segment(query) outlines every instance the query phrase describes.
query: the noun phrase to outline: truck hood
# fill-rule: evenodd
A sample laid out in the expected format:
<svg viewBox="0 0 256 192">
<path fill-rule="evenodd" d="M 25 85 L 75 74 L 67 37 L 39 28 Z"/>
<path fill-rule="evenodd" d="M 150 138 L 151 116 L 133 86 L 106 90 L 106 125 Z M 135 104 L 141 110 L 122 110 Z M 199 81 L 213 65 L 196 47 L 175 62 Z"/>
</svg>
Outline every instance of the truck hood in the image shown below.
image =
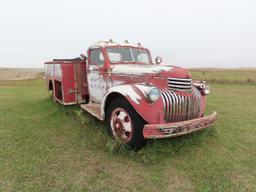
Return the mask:
<svg viewBox="0 0 256 192">
<path fill-rule="evenodd" d="M 185 69 L 180 67 L 169 65 L 157 65 L 139 64 L 116 64 L 111 67 L 111 72 L 115 74 L 137 75 L 144 75 L 149 74 L 161 76 L 165 77 L 184 78 L 191 78 L 191 74 Z"/>
</svg>

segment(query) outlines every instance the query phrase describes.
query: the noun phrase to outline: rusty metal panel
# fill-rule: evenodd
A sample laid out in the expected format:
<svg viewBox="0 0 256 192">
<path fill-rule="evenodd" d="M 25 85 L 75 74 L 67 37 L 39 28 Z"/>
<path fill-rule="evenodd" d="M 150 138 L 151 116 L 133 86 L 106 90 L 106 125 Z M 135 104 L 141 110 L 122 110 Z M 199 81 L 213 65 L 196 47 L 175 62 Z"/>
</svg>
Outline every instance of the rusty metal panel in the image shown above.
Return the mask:
<svg viewBox="0 0 256 192">
<path fill-rule="evenodd" d="M 101 104 L 92 102 L 88 103 L 90 104 L 82 104 L 81 107 L 84 111 L 86 111 L 98 119 L 102 121 L 104 120 L 101 115 Z"/>
<path fill-rule="evenodd" d="M 144 138 L 148 139 L 159 138 L 165 138 L 176 137 L 182 135 L 188 134 L 199 130 L 207 128 L 213 125 L 216 121 L 217 117 L 217 113 L 215 111 L 214 113 L 208 116 L 185 121 L 171 123 L 161 124 L 146 124 L 143 129 L 143 134 Z"/>
</svg>

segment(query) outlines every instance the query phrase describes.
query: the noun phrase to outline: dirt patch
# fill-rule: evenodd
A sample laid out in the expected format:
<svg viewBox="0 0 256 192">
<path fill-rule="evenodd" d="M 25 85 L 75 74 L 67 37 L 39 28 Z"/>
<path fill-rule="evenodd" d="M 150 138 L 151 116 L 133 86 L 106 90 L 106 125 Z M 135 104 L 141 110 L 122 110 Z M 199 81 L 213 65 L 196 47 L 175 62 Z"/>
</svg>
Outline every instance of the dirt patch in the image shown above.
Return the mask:
<svg viewBox="0 0 256 192">
<path fill-rule="evenodd" d="M 0 68 L 0 80 L 20 80 L 29 79 L 33 79 L 41 77 L 43 73 L 43 69 L 16 69 Z"/>
</svg>

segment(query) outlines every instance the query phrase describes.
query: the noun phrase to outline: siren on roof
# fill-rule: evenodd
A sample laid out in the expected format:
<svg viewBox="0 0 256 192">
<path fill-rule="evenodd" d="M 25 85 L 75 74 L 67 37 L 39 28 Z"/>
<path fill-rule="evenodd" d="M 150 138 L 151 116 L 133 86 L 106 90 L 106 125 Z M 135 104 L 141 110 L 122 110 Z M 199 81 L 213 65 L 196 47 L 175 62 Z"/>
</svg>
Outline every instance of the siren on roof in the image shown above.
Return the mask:
<svg viewBox="0 0 256 192">
<path fill-rule="evenodd" d="M 109 39 L 109 43 L 113 43 L 113 40 L 111 39 Z"/>
<path fill-rule="evenodd" d="M 138 46 L 142 46 L 140 42 L 139 41 Z"/>
<path fill-rule="evenodd" d="M 129 44 L 128 40 L 123 41 L 128 44 Z"/>
</svg>

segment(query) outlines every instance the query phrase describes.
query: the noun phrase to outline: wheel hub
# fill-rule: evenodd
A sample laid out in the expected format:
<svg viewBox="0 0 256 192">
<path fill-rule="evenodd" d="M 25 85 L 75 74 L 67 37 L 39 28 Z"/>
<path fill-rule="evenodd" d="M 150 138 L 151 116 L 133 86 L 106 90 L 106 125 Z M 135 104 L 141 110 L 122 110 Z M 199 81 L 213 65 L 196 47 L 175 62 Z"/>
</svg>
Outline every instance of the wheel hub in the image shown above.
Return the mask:
<svg viewBox="0 0 256 192">
<path fill-rule="evenodd" d="M 121 108 L 117 108 L 112 112 L 111 119 L 111 128 L 114 136 L 121 139 L 126 143 L 131 139 L 132 131 L 132 126 L 131 119 L 129 115 L 125 110 Z"/>
</svg>

